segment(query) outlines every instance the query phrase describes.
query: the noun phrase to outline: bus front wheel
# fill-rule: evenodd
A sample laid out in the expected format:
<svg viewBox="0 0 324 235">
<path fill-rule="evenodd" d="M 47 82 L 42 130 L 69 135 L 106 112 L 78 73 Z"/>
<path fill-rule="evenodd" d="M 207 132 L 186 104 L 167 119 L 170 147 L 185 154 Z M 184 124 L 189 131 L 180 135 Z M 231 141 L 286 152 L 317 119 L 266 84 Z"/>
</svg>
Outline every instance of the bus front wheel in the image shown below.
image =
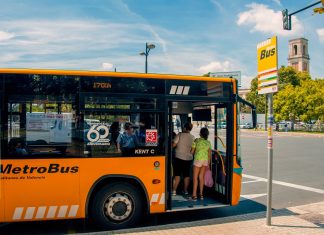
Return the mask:
<svg viewBox="0 0 324 235">
<path fill-rule="evenodd" d="M 109 186 L 104 187 L 96 193 L 92 207 L 92 216 L 95 223 L 99 226 L 104 229 L 117 229 L 126 228 L 138 224 L 143 214 L 144 202 L 141 198 L 141 194 L 137 188 L 128 183 L 120 182 L 122 183 L 115 183 Z"/>
</svg>

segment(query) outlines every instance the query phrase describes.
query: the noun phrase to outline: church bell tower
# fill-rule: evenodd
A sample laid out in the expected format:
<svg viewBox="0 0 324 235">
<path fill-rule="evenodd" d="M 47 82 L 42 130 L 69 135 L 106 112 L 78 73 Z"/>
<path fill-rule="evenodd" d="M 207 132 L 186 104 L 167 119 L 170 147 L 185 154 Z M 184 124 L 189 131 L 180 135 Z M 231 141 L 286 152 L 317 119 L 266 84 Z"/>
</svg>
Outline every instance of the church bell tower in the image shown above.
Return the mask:
<svg viewBox="0 0 324 235">
<path fill-rule="evenodd" d="M 308 40 L 304 38 L 299 38 L 295 39 L 289 40 L 289 48 L 288 65 L 296 69 L 296 71 L 304 71 L 309 72 L 309 62 L 310 60 L 308 52 Z"/>
</svg>

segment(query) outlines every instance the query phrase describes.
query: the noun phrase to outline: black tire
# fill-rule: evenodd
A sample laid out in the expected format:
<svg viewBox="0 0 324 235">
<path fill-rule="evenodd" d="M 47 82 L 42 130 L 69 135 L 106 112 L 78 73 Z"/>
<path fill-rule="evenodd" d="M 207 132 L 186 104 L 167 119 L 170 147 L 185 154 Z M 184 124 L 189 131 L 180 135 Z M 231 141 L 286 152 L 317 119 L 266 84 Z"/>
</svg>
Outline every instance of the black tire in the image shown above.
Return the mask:
<svg viewBox="0 0 324 235">
<path fill-rule="evenodd" d="M 95 196 L 92 205 L 91 212 L 91 216 L 95 224 L 97 224 L 100 228 L 105 229 L 120 229 L 130 227 L 138 224 L 142 217 L 144 212 L 145 202 L 144 198 L 142 198 L 139 189 L 128 183 L 120 182 L 122 183 L 115 183 L 111 185 L 105 187 L 98 191 Z"/>
</svg>

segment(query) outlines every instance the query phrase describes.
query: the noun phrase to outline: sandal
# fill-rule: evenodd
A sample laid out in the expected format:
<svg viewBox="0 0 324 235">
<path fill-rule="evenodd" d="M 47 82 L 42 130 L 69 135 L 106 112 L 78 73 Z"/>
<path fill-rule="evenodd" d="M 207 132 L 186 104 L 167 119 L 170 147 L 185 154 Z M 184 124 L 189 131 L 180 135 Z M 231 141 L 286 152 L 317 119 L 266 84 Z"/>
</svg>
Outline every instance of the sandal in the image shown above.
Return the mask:
<svg viewBox="0 0 324 235">
<path fill-rule="evenodd" d="M 192 196 L 191 199 L 193 201 L 197 201 L 197 196 Z"/>
<path fill-rule="evenodd" d="M 189 199 L 187 198 L 189 198 L 189 193 L 187 192 L 183 192 L 184 199 L 185 198 Z"/>
<path fill-rule="evenodd" d="M 204 200 L 204 199 L 203 195 L 200 195 L 200 200 Z"/>
<path fill-rule="evenodd" d="M 172 191 L 172 196 L 176 196 L 176 194 L 177 196 L 176 191 Z"/>
</svg>

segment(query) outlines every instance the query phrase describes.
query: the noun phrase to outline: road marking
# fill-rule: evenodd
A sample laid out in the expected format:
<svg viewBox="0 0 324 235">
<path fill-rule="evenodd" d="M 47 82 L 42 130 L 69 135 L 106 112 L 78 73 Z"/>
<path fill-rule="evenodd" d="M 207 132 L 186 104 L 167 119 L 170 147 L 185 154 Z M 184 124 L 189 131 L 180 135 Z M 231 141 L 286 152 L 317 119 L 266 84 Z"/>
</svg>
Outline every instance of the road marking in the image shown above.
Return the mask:
<svg viewBox="0 0 324 235">
<path fill-rule="evenodd" d="M 262 182 L 262 181 L 258 179 L 259 180 L 255 180 L 247 181 L 242 182 L 242 184 L 248 183 L 261 182 Z"/>
<path fill-rule="evenodd" d="M 253 135 L 245 135 L 241 134 L 240 137 L 244 137 L 253 138 L 262 139 L 267 138 L 267 136 L 255 135 L 251 136 Z"/>
<path fill-rule="evenodd" d="M 276 184 L 280 185 L 294 188 L 304 190 L 313 192 L 317 193 L 324 194 L 324 190 L 300 185 L 285 182 L 274 180 L 273 179 L 273 183 Z M 243 174 L 243 177 L 256 180 L 267 182 L 268 180 L 265 178 L 249 175 Z"/>
<path fill-rule="evenodd" d="M 241 195 L 240 201 L 247 200 L 249 200 L 260 197 L 268 195 L 265 193 L 261 194 L 255 194 Z"/>
</svg>

